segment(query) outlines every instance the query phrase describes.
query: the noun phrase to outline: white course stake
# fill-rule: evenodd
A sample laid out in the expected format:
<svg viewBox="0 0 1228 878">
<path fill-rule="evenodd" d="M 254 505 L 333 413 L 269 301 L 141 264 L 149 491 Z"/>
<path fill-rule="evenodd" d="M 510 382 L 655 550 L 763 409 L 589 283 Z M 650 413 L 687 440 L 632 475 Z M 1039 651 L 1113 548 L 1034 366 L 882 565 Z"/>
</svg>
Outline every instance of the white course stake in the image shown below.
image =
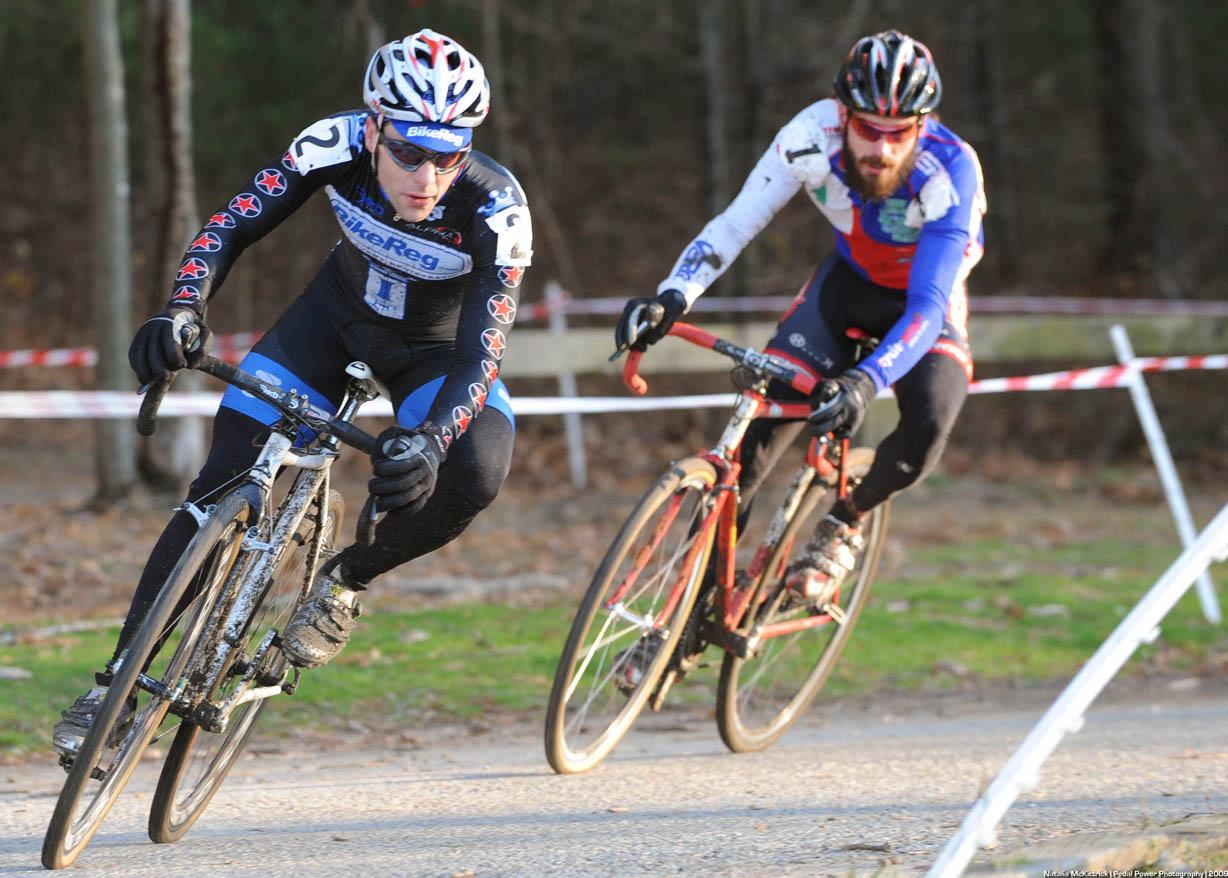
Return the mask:
<svg viewBox="0 0 1228 878">
<path fill-rule="evenodd" d="M 1114 630 L 1055 701 L 976 802 L 928 872 L 926 878 L 958 878 L 979 849 L 995 842 L 996 827 L 1015 798 L 1038 785 L 1040 767 L 1065 735 L 1081 729 L 1086 709 L 1141 644 L 1154 637 L 1162 620 L 1193 582 L 1214 560 L 1228 560 L 1228 508 L 1227 504 Z"/>
<path fill-rule="evenodd" d="M 1183 547 L 1188 547 L 1193 541 L 1196 533 L 1186 498 L 1164 435 L 1124 326 L 1118 324 L 1111 327 L 1110 334 L 1119 360 L 1126 369 L 1126 381 L 1159 474 Z M 1213 584 L 1208 572 L 1204 570 L 1198 578 L 1196 588 L 1205 618 L 1212 624 L 1220 624 L 1222 618 Z"/>
</svg>

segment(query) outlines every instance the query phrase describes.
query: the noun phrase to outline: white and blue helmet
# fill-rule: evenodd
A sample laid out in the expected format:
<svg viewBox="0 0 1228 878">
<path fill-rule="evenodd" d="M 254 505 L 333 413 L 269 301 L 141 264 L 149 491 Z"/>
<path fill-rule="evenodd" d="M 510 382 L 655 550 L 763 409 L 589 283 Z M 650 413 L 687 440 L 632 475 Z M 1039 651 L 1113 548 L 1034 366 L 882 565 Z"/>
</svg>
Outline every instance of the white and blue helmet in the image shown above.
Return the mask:
<svg viewBox="0 0 1228 878">
<path fill-rule="evenodd" d="M 399 40 L 395 40 L 377 49 L 368 66 L 364 84 L 364 103 L 378 116 L 400 123 L 423 123 L 473 129 L 483 121 L 488 112 L 490 89 L 483 67 L 476 57 L 454 40 L 429 29 L 424 29 Z"/>
</svg>

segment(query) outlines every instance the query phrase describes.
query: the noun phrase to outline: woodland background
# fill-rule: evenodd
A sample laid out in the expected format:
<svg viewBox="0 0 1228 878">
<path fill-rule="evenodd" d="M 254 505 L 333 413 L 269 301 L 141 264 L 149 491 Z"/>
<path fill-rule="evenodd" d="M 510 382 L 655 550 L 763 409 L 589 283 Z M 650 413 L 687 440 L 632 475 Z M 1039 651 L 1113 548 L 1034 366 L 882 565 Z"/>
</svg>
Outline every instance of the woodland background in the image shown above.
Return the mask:
<svg viewBox="0 0 1228 878">
<path fill-rule="evenodd" d="M 986 257 L 971 279 L 972 302 L 998 295 L 1223 299 L 1228 296 L 1228 164 L 1225 160 L 1228 5 L 1219 0 L 1046 0 L 1028 4 L 986 0 L 804 2 L 794 0 L 310 0 L 253 4 L 241 0 L 8 0 L 0 6 L 0 144 L 7 173 L 0 174 L 0 349 L 92 345 L 109 313 L 114 262 L 102 265 L 98 240 L 123 226 L 132 303 L 113 309 L 124 335 L 165 301 L 184 242 L 200 221 L 316 118 L 361 105 L 361 78 L 373 47 L 427 25 L 457 38 L 485 62 L 494 89 L 492 110 L 475 143 L 518 174 L 534 212 L 536 254 L 521 300 L 536 301 L 552 278 L 579 298 L 651 292 L 685 243 L 732 196 L 777 129 L 805 105 L 829 94 L 831 78 L 852 41 L 861 34 L 896 26 L 930 45 L 944 79 L 941 119 L 978 149 L 987 180 Z M 1026 394 L 1033 399 L 982 399 L 970 405 L 952 446 L 973 453 L 995 443 L 1021 443 L 1032 456 L 1147 454 L 1125 397 Z M 217 332 L 264 329 L 297 294 L 338 235 L 324 199 L 318 199 L 242 257 L 209 312 Z M 798 198 L 760 236 L 710 295 L 789 294 L 831 247 L 830 229 Z M 121 119 L 130 217 L 99 211 L 90 168 L 98 149 L 90 102 L 98 103 L 98 35 L 114 21 L 124 84 Z M 1172 440 L 1179 459 L 1219 465 L 1228 432 L 1219 415 L 1223 373 L 1155 378 L 1161 417 L 1186 428 Z M 106 386 L 101 368 L 0 371 L 2 389 Z M 0 421 L 0 439 L 9 444 L 82 430 L 82 424 Z M 1018 375 L 1035 364 L 1009 364 L 997 372 Z M 115 387 L 133 384 L 122 363 Z"/>
</svg>

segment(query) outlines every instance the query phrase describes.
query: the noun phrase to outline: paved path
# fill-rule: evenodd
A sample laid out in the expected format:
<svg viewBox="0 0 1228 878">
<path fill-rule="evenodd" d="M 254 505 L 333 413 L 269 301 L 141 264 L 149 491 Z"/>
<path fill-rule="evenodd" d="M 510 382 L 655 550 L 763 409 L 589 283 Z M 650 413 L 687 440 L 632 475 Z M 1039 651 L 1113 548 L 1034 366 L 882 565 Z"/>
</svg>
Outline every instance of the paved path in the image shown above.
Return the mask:
<svg viewBox="0 0 1228 878">
<path fill-rule="evenodd" d="M 680 713 L 646 717 L 607 761 L 586 776 L 555 777 L 544 762 L 537 725 L 499 727 L 484 735 L 433 733 L 423 746 L 400 750 L 346 750 L 299 756 L 266 744 L 245 757 L 194 830 L 177 845 L 154 846 L 143 833 L 157 762 L 144 766 L 75 867 L 96 876 L 442 876 L 629 876 L 652 875 L 821 876 L 922 875 L 961 821 L 971 803 L 1039 718 L 1056 691 L 837 702 L 823 717 L 813 710 L 806 722 L 765 753 L 737 757 L 724 751 L 711 718 Z M 1196 687 L 1119 684 L 1093 706 L 1084 731 L 1066 739 L 1043 769 L 1040 787 L 1006 812 L 998 854 L 1031 842 L 1078 830 L 1135 830 L 1198 812 L 1228 813 L 1228 685 L 1204 682 Z M 0 766 L 0 876 L 36 874 L 41 839 L 62 775 L 46 765 Z"/>
</svg>

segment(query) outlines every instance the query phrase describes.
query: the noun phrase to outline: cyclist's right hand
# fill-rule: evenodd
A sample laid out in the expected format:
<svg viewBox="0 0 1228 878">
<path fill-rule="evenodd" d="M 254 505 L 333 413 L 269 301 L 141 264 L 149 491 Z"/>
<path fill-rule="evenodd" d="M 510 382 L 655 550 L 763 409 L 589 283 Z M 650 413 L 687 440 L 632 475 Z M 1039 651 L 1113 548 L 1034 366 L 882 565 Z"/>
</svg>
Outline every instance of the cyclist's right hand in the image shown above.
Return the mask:
<svg viewBox="0 0 1228 878">
<path fill-rule="evenodd" d="M 822 379 L 816 386 L 809 399 L 812 411 L 807 420 L 812 431 L 819 436 L 833 432 L 847 437 L 856 433 L 863 421 L 866 410 L 877 394 L 877 388 L 873 379 L 861 369 L 851 368 L 836 379 Z"/>
<path fill-rule="evenodd" d="M 642 351 L 665 336 L 678 318 L 686 311 L 687 303 L 685 296 L 679 290 L 664 290 L 657 297 L 640 297 L 629 299 L 615 329 L 615 339 L 616 349 L 621 352 L 629 348 Z"/>
<path fill-rule="evenodd" d="M 168 382 L 174 372 L 190 366 L 194 367 L 208 352 L 212 342 L 212 333 L 204 322 L 204 317 L 193 308 L 180 305 L 171 305 L 161 312 L 151 317 L 140 326 L 130 346 L 128 354 L 130 364 L 142 386 L 155 381 Z M 196 337 L 185 346 L 183 339 L 187 327 L 193 327 L 196 331 L 186 333 L 188 338 Z"/>
<path fill-rule="evenodd" d="M 403 508 L 407 514 L 417 513 L 434 492 L 439 467 L 444 455 L 437 430 L 432 424 L 427 423 L 415 429 L 394 425 L 387 428 L 377 438 L 372 457 L 374 478 L 369 481 L 368 488 L 375 501 L 376 511 L 380 513 Z"/>
</svg>

